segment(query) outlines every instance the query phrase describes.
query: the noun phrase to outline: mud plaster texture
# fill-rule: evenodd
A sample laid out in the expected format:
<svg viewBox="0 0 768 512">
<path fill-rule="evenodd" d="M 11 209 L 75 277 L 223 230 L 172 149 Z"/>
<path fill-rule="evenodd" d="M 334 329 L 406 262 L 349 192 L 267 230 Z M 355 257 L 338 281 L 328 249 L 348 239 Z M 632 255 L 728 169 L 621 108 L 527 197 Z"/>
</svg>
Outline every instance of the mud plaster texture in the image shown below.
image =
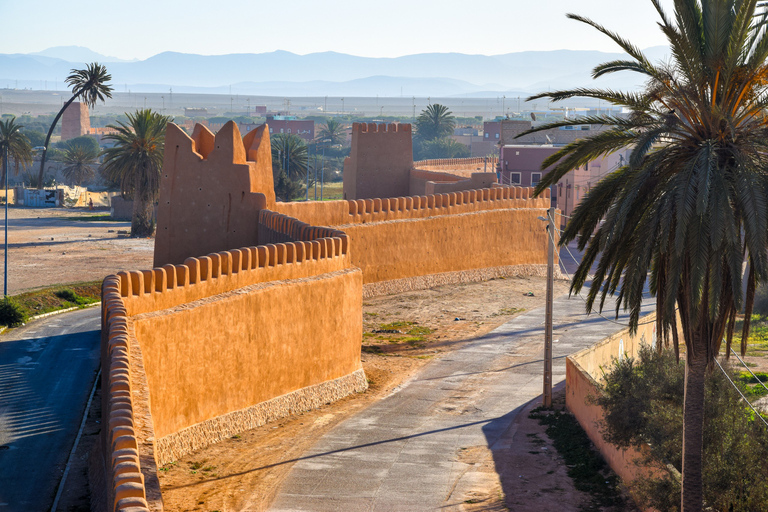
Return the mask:
<svg viewBox="0 0 768 512">
<path fill-rule="evenodd" d="M 503 277 L 546 277 L 547 271 L 547 265 L 513 265 L 485 268 L 426 275 L 380 282 L 369 283 L 363 285 L 363 299 L 379 296 L 389 295 L 418 290 L 424 290 L 440 286 L 454 284 L 463 284 L 486 281 Z M 559 268 L 555 266 L 555 279 L 561 280 L 567 279 L 561 272 Z"/>
<path fill-rule="evenodd" d="M 146 377 L 140 345 L 135 336 L 132 323 L 129 319 L 128 326 L 130 343 L 131 389 L 132 395 L 134 427 L 138 449 L 140 468 L 144 478 L 144 484 L 147 504 L 150 511 L 163 511 L 163 504 L 160 485 L 157 475 L 157 464 L 155 458 L 154 433 L 150 410 L 150 395 Z"/>
<path fill-rule="evenodd" d="M 155 455 L 158 464 L 162 465 L 178 460 L 186 454 L 231 437 L 242 432 L 261 426 L 269 422 L 294 414 L 311 410 L 340 399 L 354 393 L 364 392 L 368 387 L 366 376 L 362 368 L 350 374 L 330 381 L 306 387 L 273 399 L 199 423 L 157 440 Z"/>
</svg>

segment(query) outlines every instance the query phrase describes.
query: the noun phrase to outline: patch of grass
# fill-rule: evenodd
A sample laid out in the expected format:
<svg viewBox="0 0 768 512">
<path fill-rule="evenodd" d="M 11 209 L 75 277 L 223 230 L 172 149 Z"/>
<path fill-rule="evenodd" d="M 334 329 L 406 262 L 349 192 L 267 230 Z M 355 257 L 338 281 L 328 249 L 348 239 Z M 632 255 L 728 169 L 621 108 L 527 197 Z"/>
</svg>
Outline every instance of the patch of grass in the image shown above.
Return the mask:
<svg viewBox="0 0 768 512">
<path fill-rule="evenodd" d="M 531 411 L 530 418 L 538 420 L 540 424 L 547 426 L 546 433 L 551 438 L 556 449 L 563 458 L 568 469 L 568 475 L 573 479 L 576 489 L 591 494 L 592 502 L 581 507 L 584 512 L 595 512 L 605 507 L 617 507 L 623 510 L 625 500 L 621 494 L 619 478 L 612 472 L 600 454 L 594 449 L 590 440 L 573 415 L 558 411 L 548 410 L 540 407 Z"/>
<path fill-rule="evenodd" d="M 491 315 L 493 317 L 507 315 L 511 315 L 515 314 L 519 312 L 525 311 L 525 308 L 503 308 L 498 311 L 498 312 Z"/>
<path fill-rule="evenodd" d="M 92 215 L 74 216 L 60 217 L 64 220 L 84 222 L 124 222 L 112 218 L 110 214 L 100 214 L 98 215 Z"/>
<path fill-rule="evenodd" d="M 364 314 L 367 316 L 375 317 L 378 316 L 378 313 L 374 312 L 365 312 Z"/>
<path fill-rule="evenodd" d="M 20 294 L 13 297 L 26 317 L 33 316 L 73 307 L 81 307 L 100 301 L 101 289 L 101 281 L 91 281 L 71 284 L 65 287 L 58 285 Z M 1 319 L 0 324 L 7 325 Z"/>
<path fill-rule="evenodd" d="M 396 321 L 389 323 L 385 324 L 381 324 L 379 328 L 381 330 L 399 330 L 414 325 L 414 322 L 400 321 Z"/>
</svg>

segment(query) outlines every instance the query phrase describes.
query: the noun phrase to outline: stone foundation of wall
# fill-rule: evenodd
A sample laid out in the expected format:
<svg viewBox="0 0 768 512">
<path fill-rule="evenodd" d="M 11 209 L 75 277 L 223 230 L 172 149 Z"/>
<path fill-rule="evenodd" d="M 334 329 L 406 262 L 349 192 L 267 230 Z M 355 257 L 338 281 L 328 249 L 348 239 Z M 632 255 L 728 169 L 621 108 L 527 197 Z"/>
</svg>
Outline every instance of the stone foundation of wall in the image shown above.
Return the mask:
<svg viewBox="0 0 768 512">
<path fill-rule="evenodd" d="M 505 277 L 546 277 L 547 271 L 547 265 L 512 265 L 433 274 L 393 280 L 363 284 L 363 299 L 378 296 L 395 294 L 409 291 L 422 290 L 450 284 L 461 284 L 485 281 Z M 555 266 L 555 279 L 568 279 L 561 273 L 559 268 Z"/>
<path fill-rule="evenodd" d="M 163 465 L 176 460 L 186 454 L 230 437 L 244 431 L 258 427 L 270 422 L 299 412 L 308 411 L 345 397 L 353 393 L 365 391 L 368 387 L 367 379 L 362 368 L 350 374 L 330 381 L 306 387 L 273 399 L 199 423 L 157 440 L 155 444 L 155 455 L 158 465 Z"/>
</svg>

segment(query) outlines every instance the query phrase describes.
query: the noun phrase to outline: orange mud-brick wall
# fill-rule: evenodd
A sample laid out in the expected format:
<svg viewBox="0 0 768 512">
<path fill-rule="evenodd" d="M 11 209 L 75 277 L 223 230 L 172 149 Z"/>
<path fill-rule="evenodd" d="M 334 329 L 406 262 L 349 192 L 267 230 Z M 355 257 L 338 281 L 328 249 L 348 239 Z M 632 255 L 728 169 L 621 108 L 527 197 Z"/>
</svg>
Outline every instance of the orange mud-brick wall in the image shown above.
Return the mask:
<svg viewBox="0 0 768 512">
<path fill-rule="evenodd" d="M 344 160 L 343 185 L 344 199 L 352 199 L 397 197 L 410 195 L 410 171 L 413 166 L 411 124 L 393 124 L 353 123 L 350 156 Z"/>
<path fill-rule="evenodd" d="M 263 125 L 242 137 L 235 122 L 227 122 L 215 136 L 204 125 L 196 124 L 192 138 L 172 122 L 168 125 L 157 215 L 157 233 L 155 247 L 155 266 L 182 263 L 187 257 L 255 244 L 257 237 L 257 211 L 275 204 L 271 159 L 271 150 L 267 125 Z"/>
<path fill-rule="evenodd" d="M 278 212 L 308 223 L 329 225 L 344 231 L 350 238 L 352 264 L 362 269 L 365 284 L 452 272 L 461 272 L 476 269 L 546 265 L 547 234 L 539 217 L 545 214 L 550 202 L 547 190 L 542 198 L 531 198 L 532 189 L 517 187 L 495 187 L 483 189 L 423 196 L 314 203 L 277 203 L 275 207 Z"/>
<path fill-rule="evenodd" d="M 287 415 L 317 407 L 368 388 L 360 360 L 362 329 L 362 272 L 349 261 L 349 238 L 342 231 L 309 225 L 263 209 L 261 220 L 264 234 L 272 243 L 213 253 L 145 271 L 123 272 L 105 279 L 103 291 L 102 351 L 103 423 L 98 452 L 91 461 L 90 481 L 104 509 L 121 510 L 135 506 L 142 510 L 162 510 L 156 468 L 190 452 Z"/>
</svg>

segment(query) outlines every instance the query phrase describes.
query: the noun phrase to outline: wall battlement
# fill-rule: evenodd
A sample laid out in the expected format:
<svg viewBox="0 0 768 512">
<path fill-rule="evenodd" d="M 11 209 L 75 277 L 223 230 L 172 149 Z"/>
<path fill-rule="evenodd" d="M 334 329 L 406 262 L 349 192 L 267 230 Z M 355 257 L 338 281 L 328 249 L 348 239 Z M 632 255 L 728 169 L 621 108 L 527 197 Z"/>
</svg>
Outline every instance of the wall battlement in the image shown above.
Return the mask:
<svg viewBox="0 0 768 512">
<path fill-rule="evenodd" d="M 196 125 L 191 138 L 174 124 L 169 123 L 166 135 L 164 165 L 160 183 L 154 265 L 177 264 L 183 262 L 186 257 L 256 244 L 258 224 L 254 221 L 257 211 L 274 205 L 275 199 L 272 172 L 271 149 L 267 124 L 263 125 L 242 137 L 235 122 L 227 122 L 216 135 L 200 124 Z"/>
<path fill-rule="evenodd" d="M 409 175 L 413 160 L 411 124 L 395 124 L 353 123 L 350 156 L 344 160 L 344 180 L 343 187 L 345 199 L 409 196 Z"/>
<path fill-rule="evenodd" d="M 120 280 L 119 289 L 127 311 L 131 315 L 157 311 L 255 284 L 279 280 L 304 278 L 345 269 L 351 267 L 347 255 L 349 240 L 344 232 L 327 228 L 312 226 L 276 213 L 263 210 L 266 242 L 262 245 L 247 247 L 214 253 L 203 256 L 186 258 L 183 264 L 177 265 L 168 264 L 150 270 L 121 272 L 117 274 Z M 296 236 L 278 236 L 281 230 Z M 277 242 L 278 237 L 285 241 Z"/>
<path fill-rule="evenodd" d="M 403 133 L 407 133 L 410 137 L 411 129 L 411 125 L 406 123 L 403 124 L 399 123 L 353 123 L 352 132 L 373 133 L 392 133 L 396 132 Z"/>
</svg>

